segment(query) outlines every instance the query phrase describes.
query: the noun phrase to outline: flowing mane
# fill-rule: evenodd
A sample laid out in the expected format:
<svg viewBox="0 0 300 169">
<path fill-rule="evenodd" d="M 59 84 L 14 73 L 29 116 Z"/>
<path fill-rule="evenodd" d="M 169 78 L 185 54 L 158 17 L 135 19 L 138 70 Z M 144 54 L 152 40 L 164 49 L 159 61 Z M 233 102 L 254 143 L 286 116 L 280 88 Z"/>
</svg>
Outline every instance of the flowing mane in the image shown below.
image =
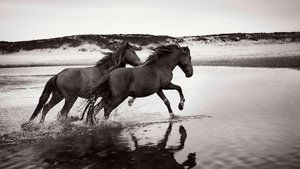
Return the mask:
<svg viewBox="0 0 300 169">
<path fill-rule="evenodd" d="M 175 49 L 179 49 L 180 47 L 177 45 L 171 44 L 173 45 L 160 46 L 154 49 L 154 53 L 148 56 L 148 57 L 144 63 L 144 65 L 147 65 L 155 61 L 159 58 L 165 55 L 165 54 L 174 52 Z"/>
<path fill-rule="evenodd" d="M 124 53 L 126 49 L 129 45 L 127 42 L 126 44 L 124 44 L 114 52 L 108 52 L 104 53 L 104 57 L 99 60 L 95 65 L 95 67 L 97 67 L 101 69 L 108 70 L 110 69 L 111 70 L 117 67 L 124 61 L 125 57 Z"/>
</svg>

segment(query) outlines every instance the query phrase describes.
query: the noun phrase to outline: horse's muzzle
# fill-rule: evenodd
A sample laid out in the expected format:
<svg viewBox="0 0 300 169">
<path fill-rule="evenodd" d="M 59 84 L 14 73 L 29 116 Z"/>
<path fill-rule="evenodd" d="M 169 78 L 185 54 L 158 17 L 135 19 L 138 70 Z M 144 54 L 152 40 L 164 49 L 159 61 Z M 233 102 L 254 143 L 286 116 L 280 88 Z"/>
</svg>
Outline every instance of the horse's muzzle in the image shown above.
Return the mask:
<svg viewBox="0 0 300 169">
<path fill-rule="evenodd" d="M 188 78 L 192 76 L 193 74 L 193 72 L 191 73 L 186 74 L 187 79 Z"/>
<path fill-rule="evenodd" d="M 191 66 L 186 66 L 184 70 L 186 70 L 184 72 L 187 78 L 191 77 L 193 74 L 193 67 Z"/>
</svg>

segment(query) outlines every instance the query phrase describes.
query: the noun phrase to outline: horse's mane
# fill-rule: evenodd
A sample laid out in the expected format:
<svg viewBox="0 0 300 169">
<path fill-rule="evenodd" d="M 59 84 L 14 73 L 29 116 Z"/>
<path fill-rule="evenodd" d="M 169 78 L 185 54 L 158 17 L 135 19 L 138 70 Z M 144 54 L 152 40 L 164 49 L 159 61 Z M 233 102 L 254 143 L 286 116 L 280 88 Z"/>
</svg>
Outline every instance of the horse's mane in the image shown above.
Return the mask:
<svg viewBox="0 0 300 169">
<path fill-rule="evenodd" d="M 126 49 L 126 48 L 129 44 L 125 43 L 127 44 L 124 44 L 120 47 L 114 52 L 107 52 L 103 53 L 104 55 L 104 57 L 98 61 L 95 65 L 95 67 L 97 67 L 101 69 L 107 70 L 117 68 L 125 58 L 124 53 Z"/>
<path fill-rule="evenodd" d="M 174 49 L 178 49 L 181 48 L 177 45 L 171 44 L 173 45 L 160 46 L 154 49 L 153 52 L 154 50 L 153 54 L 149 55 L 145 62 L 144 61 L 144 65 L 147 65 L 155 61 L 159 58 L 163 56 L 165 56 L 165 54 L 174 52 Z"/>
</svg>

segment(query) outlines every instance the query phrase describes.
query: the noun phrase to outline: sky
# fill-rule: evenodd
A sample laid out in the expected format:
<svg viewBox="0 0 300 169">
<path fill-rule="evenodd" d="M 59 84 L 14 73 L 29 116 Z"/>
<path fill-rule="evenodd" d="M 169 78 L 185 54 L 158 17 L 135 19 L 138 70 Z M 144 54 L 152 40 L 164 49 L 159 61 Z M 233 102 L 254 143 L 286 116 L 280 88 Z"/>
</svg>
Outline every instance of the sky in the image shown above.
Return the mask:
<svg viewBox="0 0 300 169">
<path fill-rule="evenodd" d="M 267 32 L 290 31 L 300 31 L 300 0 L 104 0 L 0 0 L 0 41 L 16 41 L 37 39 L 59 37 L 71 35 L 86 34 L 145 34 L 179 36 L 202 35 L 225 33 L 248 32 Z"/>
</svg>

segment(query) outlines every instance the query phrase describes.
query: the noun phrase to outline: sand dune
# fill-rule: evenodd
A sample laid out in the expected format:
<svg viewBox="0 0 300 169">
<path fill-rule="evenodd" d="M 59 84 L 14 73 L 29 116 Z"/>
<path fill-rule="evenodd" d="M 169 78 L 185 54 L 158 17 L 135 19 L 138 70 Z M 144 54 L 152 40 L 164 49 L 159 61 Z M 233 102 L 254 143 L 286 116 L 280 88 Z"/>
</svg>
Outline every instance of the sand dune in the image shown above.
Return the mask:
<svg viewBox="0 0 300 169">
<path fill-rule="evenodd" d="M 91 65 L 103 57 L 103 52 L 115 50 L 120 43 L 124 41 L 129 41 L 135 48 L 139 56 L 144 60 L 152 51 L 152 49 L 161 44 L 177 43 L 183 46 L 189 46 L 193 60 L 194 65 L 234 66 L 263 67 L 287 67 L 300 68 L 300 39 L 298 33 L 271 33 L 269 34 L 227 34 L 204 36 L 182 37 L 177 38 L 165 36 L 139 35 L 80 35 L 76 36 L 50 39 L 19 42 L 0 42 L 0 67 L 17 67 L 40 66 L 67 65 Z"/>
</svg>

